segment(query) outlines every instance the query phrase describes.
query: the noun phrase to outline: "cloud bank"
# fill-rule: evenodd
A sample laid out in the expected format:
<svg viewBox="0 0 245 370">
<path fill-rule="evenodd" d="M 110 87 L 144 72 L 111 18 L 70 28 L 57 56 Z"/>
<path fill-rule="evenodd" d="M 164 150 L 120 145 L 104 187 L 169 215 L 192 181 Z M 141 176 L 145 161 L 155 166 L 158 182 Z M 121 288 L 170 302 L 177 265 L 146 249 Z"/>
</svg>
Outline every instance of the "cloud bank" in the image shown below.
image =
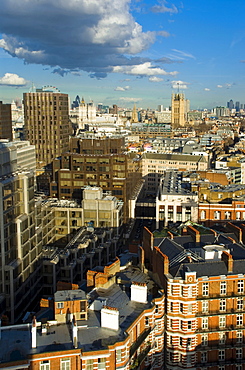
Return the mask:
<svg viewBox="0 0 245 370">
<path fill-rule="evenodd" d="M 33 63 L 54 67 L 54 72 L 64 76 L 67 72 L 78 72 L 82 70 L 87 72 L 93 77 L 102 78 L 112 71 L 129 66 L 141 65 L 147 62 L 146 58 L 137 57 L 136 55 L 149 47 L 155 40 L 156 32 L 144 32 L 141 25 L 137 23 L 130 12 L 130 0 L 103 0 L 103 6 L 100 0 L 24 0 L 20 2 L 15 0 L 1 0 L 0 31 L 3 35 L 0 41 L 0 46 L 12 56 L 22 59 L 26 63 Z M 160 35 L 167 37 L 167 32 Z"/>
</svg>

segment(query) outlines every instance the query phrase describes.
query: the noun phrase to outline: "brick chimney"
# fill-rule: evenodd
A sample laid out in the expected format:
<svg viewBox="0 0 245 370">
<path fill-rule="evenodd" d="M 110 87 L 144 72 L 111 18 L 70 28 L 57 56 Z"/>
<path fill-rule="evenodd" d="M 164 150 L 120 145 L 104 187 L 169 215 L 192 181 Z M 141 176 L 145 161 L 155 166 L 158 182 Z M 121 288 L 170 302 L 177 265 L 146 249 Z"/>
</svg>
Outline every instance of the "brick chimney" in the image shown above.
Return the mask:
<svg viewBox="0 0 245 370">
<path fill-rule="evenodd" d="M 221 256 L 222 261 L 224 261 L 227 267 L 228 274 L 229 273 L 233 272 L 233 258 L 231 254 L 226 251 L 225 250 L 222 254 L 222 258 Z"/>
</svg>

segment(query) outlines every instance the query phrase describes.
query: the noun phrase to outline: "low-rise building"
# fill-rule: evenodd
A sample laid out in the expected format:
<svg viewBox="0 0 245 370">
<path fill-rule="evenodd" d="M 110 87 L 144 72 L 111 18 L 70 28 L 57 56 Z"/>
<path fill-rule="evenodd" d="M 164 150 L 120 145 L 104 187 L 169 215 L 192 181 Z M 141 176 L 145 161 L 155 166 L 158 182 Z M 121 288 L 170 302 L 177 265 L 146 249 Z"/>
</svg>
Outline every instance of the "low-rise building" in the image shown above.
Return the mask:
<svg viewBox="0 0 245 370">
<path fill-rule="evenodd" d="M 189 220 L 196 222 L 198 221 L 198 194 L 191 192 L 186 183 L 183 182 L 182 174 L 180 171 L 179 173 L 172 171 L 166 171 L 165 176 L 161 178 L 156 199 L 156 228 L 158 229 L 161 222 L 161 226 L 167 226 L 169 222 L 185 222 Z"/>
<path fill-rule="evenodd" d="M 156 192 L 160 183 L 160 179 L 166 170 L 189 171 L 197 171 L 201 170 L 203 171 L 208 169 L 208 158 L 204 156 L 200 155 L 176 154 L 150 153 L 144 153 L 142 156 L 142 175 L 145 181 L 145 188 L 149 191 Z"/>
</svg>

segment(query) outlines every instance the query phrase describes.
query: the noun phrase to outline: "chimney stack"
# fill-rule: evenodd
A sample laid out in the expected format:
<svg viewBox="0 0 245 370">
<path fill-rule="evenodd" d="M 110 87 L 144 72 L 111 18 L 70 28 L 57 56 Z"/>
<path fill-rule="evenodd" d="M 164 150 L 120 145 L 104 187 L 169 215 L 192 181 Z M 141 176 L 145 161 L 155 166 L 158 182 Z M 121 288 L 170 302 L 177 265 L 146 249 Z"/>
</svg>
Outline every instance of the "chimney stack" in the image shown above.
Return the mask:
<svg viewBox="0 0 245 370">
<path fill-rule="evenodd" d="M 78 346 L 78 329 L 75 317 L 75 315 L 73 315 L 72 326 L 72 335 L 74 348 L 77 348 Z"/>
<path fill-rule="evenodd" d="M 37 344 L 37 325 L 36 318 L 34 315 L 32 322 L 31 334 L 32 342 L 32 348 L 36 348 Z"/>
<path fill-rule="evenodd" d="M 118 329 L 119 331 L 119 312 L 117 308 L 112 307 L 108 306 L 104 306 L 101 310 L 101 327 L 112 329 L 117 331 Z"/>
<path fill-rule="evenodd" d="M 225 251 L 223 251 L 222 255 L 222 259 L 225 263 L 227 267 L 227 271 L 228 273 L 232 273 L 233 271 L 233 258 L 231 254 Z"/>
</svg>

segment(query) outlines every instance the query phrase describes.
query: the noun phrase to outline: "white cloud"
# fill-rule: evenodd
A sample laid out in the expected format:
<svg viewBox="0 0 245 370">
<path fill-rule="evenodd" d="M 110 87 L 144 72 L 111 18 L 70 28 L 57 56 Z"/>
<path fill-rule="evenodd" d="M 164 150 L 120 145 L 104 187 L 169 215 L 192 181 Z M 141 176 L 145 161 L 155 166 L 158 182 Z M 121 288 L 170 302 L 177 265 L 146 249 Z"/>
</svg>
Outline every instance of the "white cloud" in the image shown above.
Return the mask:
<svg viewBox="0 0 245 370">
<path fill-rule="evenodd" d="M 172 72 L 167 72 L 161 68 L 155 66 L 150 62 L 145 62 L 145 63 L 137 65 L 127 66 L 117 66 L 113 68 L 113 72 L 122 73 L 132 75 L 145 76 L 164 75 L 171 75 L 173 76 L 178 74 L 177 70 Z"/>
<path fill-rule="evenodd" d="M 178 89 L 187 89 L 189 84 L 189 83 L 178 80 L 179 81 L 171 81 L 172 87 L 172 88 L 176 89 L 180 88 Z"/>
<path fill-rule="evenodd" d="M 224 88 L 229 89 L 234 85 L 236 84 L 234 83 L 226 83 L 223 85 L 217 85 L 217 88 Z"/>
<path fill-rule="evenodd" d="M 10 73 L 4 73 L 6 74 L 2 77 L 0 77 L 0 85 L 13 86 L 24 86 L 26 85 L 28 81 L 21 77 L 16 74 Z"/>
<path fill-rule="evenodd" d="M 133 56 L 145 50 L 155 41 L 156 32 L 144 32 L 141 25 L 136 22 L 130 11 L 131 0 L 103 0 L 103 4 L 98 0 L 40 0 L 36 1 L 26 0 L 19 2 L 15 0 L 1 0 L 0 25 L 0 32 L 3 36 L 0 42 L 0 47 L 14 57 L 23 59 L 25 63 L 31 63 L 47 65 L 64 70 L 73 71 L 83 70 L 96 77 L 105 77 L 107 73 L 111 72 L 115 66 L 120 66 L 141 64 L 147 59 Z"/>
<path fill-rule="evenodd" d="M 138 102 L 142 100 L 142 98 L 127 97 L 120 97 L 120 101 L 129 102 Z"/>
<path fill-rule="evenodd" d="M 170 33 L 166 31 L 159 31 L 158 30 L 157 35 L 164 37 L 166 37 L 166 38 L 170 36 Z"/>
<path fill-rule="evenodd" d="M 154 76 L 150 77 L 149 76 L 149 81 L 152 82 L 159 82 L 163 81 L 163 78 Z"/>
<path fill-rule="evenodd" d="M 170 5 L 172 6 L 167 6 L 167 1 L 163 0 L 158 2 L 161 4 L 153 6 L 151 9 L 152 12 L 157 13 L 168 13 L 172 14 L 174 13 L 178 13 L 178 11 L 177 7 L 173 4 Z"/>
<path fill-rule="evenodd" d="M 130 86 L 128 86 L 122 87 L 118 86 L 113 90 L 116 91 L 125 91 L 129 90 Z"/>
<path fill-rule="evenodd" d="M 210 89 L 208 88 L 204 88 L 204 91 L 210 91 Z"/>
</svg>

